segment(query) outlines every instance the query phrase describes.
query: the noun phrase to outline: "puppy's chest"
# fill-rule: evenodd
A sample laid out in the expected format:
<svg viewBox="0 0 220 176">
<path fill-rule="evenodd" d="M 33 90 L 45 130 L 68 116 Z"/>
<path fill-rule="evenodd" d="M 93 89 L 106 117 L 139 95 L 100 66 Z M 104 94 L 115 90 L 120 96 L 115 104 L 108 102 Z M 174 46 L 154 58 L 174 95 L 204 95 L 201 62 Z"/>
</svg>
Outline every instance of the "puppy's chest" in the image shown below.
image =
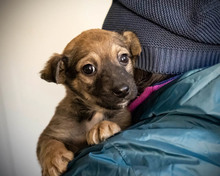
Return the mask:
<svg viewBox="0 0 220 176">
<path fill-rule="evenodd" d="M 104 113 L 100 112 L 94 112 L 92 117 L 84 121 L 86 129 L 88 129 L 86 131 L 90 130 L 93 126 L 105 119 Z"/>
<path fill-rule="evenodd" d="M 113 114 L 104 112 L 102 112 L 96 111 L 98 112 L 94 112 L 92 117 L 86 120 L 85 123 L 86 129 L 89 130 L 95 125 L 100 122 L 104 120 L 111 120 L 111 119 L 113 116 Z"/>
</svg>

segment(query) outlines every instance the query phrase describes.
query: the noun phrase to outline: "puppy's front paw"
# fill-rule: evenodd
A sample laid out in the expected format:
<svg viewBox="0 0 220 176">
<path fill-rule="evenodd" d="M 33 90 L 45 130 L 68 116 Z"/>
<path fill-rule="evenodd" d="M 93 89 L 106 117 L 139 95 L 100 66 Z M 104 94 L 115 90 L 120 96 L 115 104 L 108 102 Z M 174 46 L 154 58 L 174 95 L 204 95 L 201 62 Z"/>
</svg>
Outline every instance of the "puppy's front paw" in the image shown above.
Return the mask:
<svg viewBox="0 0 220 176">
<path fill-rule="evenodd" d="M 46 154 L 45 159 L 42 166 L 42 175 L 45 176 L 58 176 L 62 174 L 62 173 L 66 171 L 69 160 L 70 161 L 73 159 L 74 155 L 71 151 L 67 150 L 64 146 L 58 147 L 60 146 L 54 146 L 54 148 Z"/>
<path fill-rule="evenodd" d="M 105 140 L 111 136 L 121 131 L 121 129 L 116 123 L 109 121 L 103 121 L 97 124 L 88 132 L 86 136 L 87 139 L 87 143 L 90 145 L 97 144 Z"/>
</svg>

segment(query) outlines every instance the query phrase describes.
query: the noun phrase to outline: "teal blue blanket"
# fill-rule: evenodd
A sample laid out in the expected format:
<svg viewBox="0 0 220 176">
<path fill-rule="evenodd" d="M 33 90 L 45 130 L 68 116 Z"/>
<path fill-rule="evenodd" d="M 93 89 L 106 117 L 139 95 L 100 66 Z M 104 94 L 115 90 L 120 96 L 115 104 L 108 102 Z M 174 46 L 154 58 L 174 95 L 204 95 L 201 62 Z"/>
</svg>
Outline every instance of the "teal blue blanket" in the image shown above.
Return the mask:
<svg viewBox="0 0 220 176">
<path fill-rule="evenodd" d="M 190 71 L 174 81 L 170 83 L 153 94 L 138 107 L 133 114 L 133 116 L 137 123 L 126 130 L 112 137 L 100 144 L 82 150 L 69 165 L 68 170 L 63 176 L 149 176 L 220 176 L 220 64 L 208 68 Z"/>
</svg>

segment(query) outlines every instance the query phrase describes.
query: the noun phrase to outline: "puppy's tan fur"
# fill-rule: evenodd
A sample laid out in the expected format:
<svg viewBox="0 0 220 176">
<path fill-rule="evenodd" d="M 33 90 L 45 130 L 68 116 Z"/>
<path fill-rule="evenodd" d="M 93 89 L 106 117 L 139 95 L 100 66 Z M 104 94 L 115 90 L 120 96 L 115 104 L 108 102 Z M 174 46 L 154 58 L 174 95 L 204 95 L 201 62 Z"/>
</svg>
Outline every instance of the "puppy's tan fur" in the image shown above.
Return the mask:
<svg viewBox="0 0 220 176">
<path fill-rule="evenodd" d="M 67 169 L 68 162 L 73 159 L 76 152 L 88 145 L 100 143 L 121 130 L 127 128 L 131 123 L 131 117 L 126 107 L 129 101 L 135 98 L 137 94 L 137 89 L 133 77 L 133 66 L 135 58 L 141 53 L 141 47 L 138 39 L 134 33 L 128 31 L 123 33 L 122 35 L 118 33 L 97 29 L 84 32 L 75 38 L 67 45 L 62 54 L 54 54 L 41 72 L 41 77 L 47 81 L 65 85 L 66 91 L 66 95 L 57 107 L 55 113 L 50 122 L 41 135 L 38 142 L 37 150 L 37 154 L 42 170 L 42 175 L 58 176 Z"/>
</svg>

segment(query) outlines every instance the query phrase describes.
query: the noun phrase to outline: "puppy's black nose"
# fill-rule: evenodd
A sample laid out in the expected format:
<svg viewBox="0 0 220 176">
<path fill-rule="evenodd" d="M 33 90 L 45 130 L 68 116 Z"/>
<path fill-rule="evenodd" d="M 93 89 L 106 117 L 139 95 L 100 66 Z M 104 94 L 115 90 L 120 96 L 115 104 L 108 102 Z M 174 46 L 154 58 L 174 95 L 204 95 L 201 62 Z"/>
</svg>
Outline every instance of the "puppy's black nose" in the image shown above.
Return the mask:
<svg viewBox="0 0 220 176">
<path fill-rule="evenodd" d="M 118 97 L 123 98 L 127 95 L 128 95 L 129 91 L 129 86 L 125 85 L 123 85 L 119 87 L 113 89 L 113 93 Z"/>
</svg>

